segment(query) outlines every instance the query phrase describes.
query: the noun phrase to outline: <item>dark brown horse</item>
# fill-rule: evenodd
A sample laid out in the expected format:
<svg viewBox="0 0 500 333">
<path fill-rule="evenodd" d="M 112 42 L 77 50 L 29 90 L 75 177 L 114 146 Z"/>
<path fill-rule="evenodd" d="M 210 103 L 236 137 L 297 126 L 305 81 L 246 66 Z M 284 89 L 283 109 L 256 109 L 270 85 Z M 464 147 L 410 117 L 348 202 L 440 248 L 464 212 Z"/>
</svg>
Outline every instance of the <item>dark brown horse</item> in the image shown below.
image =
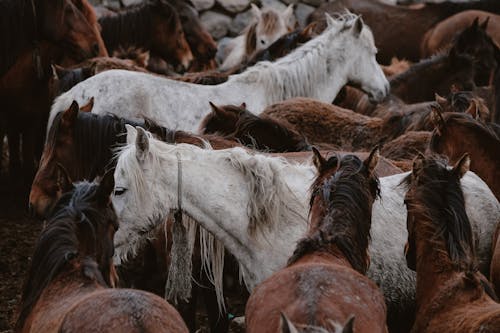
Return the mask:
<svg viewBox="0 0 500 333">
<path fill-rule="evenodd" d="M 500 178 L 498 173 L 500 164 L 500 140 L 493 130 L 484 124 L 475 120 L 467 114 L 453 113 L 442 114 L 436 109 L 433 114 L 433 119 L 435 127 L 430 143 L 430 149 L 434 152 L 445 155 L 449 158 L 451 162 L 456 162 L 464 153 L 468 153 L 472 157 L 471 169 L 486 182 L 496 197 L 500 200 Z"/>
<path fill-rule="evenodd" d="M 169 63 L 175 66 L 179 64 L 187 69 L 193 58 L 188 42 L 186 40 L 180 19 L 178 14 L 174 7 L 165 0 L 149 0 L 139 5 L 128 8 L 119 12 L 115 15 L 104 16 L 99 19 L 99 22 L 102 27 L 102 35 L 106 45 L 110 52 L 120 47 L 125 47 L 132 46 L 150 50 L 152 54 L 157 55 Z"/>
<path fill-rule="evenodd" d="M 408 231 L 408 241 L 405 251 L 408 267 L 417 272 L 416 293 L 416 320 L 411 332 L 415 333 L 424 332 L 428 333 L 449 332 L 497 332 L 500 325 L 500 306 L 492 289 L 486 279 L 478 270 L 473 231 L 465 210 L 464 194 L 459 180 L 468 171 L 470 160 L 466 154 L 450 170 L 445 161 L 437 157 L 421 155 L 415 159 L 412 173 L 405 179 L 409 188 L 405 200 L 408 211 L 407 225 Z"/>
<path fill-rule="evenodd" d="M 186 326 L 175 309 L 160 297 L 146 292 L 130 289 L 112 289 L 108 287 L 115 285 L 116 275 L 112 261 L 114 251 L 113 236 L 118 227 L 118 221 L 109 197 L 114 188 L 113 171 L 104 175 L 100 184 L 84 182 L 78 184 L 60 199 L 37 243 L 22 295 L 19 315 L 16 325 L 16 332 L 150 332 L 188 332 Z"/>
<path fill-rule="evenodd" d="M 363 15 L 363 19 L 372 30 L 375 40 L 375 44 L 379 51 L 377 58 L 380 63 L 389 64 L 392 57 L 409 60 L 414 62 L 420 60 L 420 46 L 426 32 L 442 20 L 464 10 L 475 9 L 496 13 L 500 12 L 500 3 L 495 0 L 486 0 L 467 3 L 457 3 L 448 1 L 434 4 L 426 4 L 417 8 L 412 8 L 404 6 L 397 6 L 386 4 L 380 1 L 364 0 L 338 0 L 323 4 L 309 16 L 308 22 L 317 21 L 324 22 L 326 11 L 330 14 L 342 13 L 345 7 L 352 12 Z"/>
<path fill-rule="evenodd" d="M 417 156 L 419 152 L 425 152 L 429 144 L 431 136 L 431 132 L 427 131 L 409 131 L 404 134 L 384 144 L 381 150 L 381 155 L 394 161 L 411 162 L 415 156 Z M 399 167 L 404 166 L 404 171 L 408 171 L 408 170 L 405 164 L 395 164 Z M 411 167 L 410 163 L 409 167 Z"/>
<path fill-rule="evenodd" d="M 351 326 L 348 332 L 387 332 L 386 321 L 386 308 L 383 295 L 375 284 L 365 276 L 370 260 L 367 253 L 370 236 L 372 205 L 379 192 L 378 177 L 373 173 L 378 160 L 378 149 L 374 150 L 364 162 L 354 155 L 329 157 L 326 161 L 317 150 L 313 149 L 318 175 L 311 188 L 310 213 L 310 226 L 307 234 L 298 244 L 286 267 L 271 276 L 254 289 L 247 303 L 245 317 L 247 332 L 321 332 L 320 329 L 330 332 L 344 331 L 342 327 L 346 322 Z"/>
<path fill-rule="evenodd" d="M 202 121 L 200 127 L 200 131 L 204 134 L 217 134 L 229 138 L 238 140 L 244 145 L 257 150 L 272 152 L 289 152 L 310 150 L 310 146 L 302 135 L 297 132 L 289 125 L 284 122 L 265 116 L 258 116 L 246 110 L 244 102 L 241 106 L 228 105 L 224 106 L 217 106 L 210 102 L 212 110 Z"/>
</svg>

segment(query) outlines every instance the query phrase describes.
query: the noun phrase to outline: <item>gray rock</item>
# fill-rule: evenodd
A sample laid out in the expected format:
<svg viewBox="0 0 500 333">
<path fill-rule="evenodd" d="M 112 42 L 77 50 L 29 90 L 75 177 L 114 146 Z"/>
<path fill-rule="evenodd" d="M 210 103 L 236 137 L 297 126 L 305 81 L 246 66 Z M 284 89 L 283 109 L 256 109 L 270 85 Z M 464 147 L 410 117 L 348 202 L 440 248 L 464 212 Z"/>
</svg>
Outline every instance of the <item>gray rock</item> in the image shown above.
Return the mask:
<svg viewBox="0 0 500 333">
<path fill-rule="evenodd" d="M 203 25 L 212 36 L 215 39 L 219 39 L 227 35 L 229 26 L 231 22 L 231 18 L 226 15 L 212 11 L 206 11 L 200 15 L 200 19 Z"/>
<path fill-rule="evenodd" d="M 250 9 L 241 13 L 237 14 L 231 22 L 229 26 L 229 32 L 231 36 L 236 36 L 240 34 L 250 23 L 253 19 L 253 15 Z"/>
<path fill-rule="evenodd" d="M 228 54 L 227 46 L 232 39 L 233 41 L 233 38 L 228 37 L 224 37 L 218 41 L 217 45 L 218 47 L 217 52 L 215 58 L 218 63 L 221 64 L 227 56 Z"/>
<path fill-rule="evenodd" d="M 144 1 L 140 0 L 121 0 L 123 5 L 127 7 L 130 6 L 134 5 L 139 4 Z"/>
<path fill-rule="evenodd" d="M 266 7 L 270 7 L 278 11 L 278 12 L 282 12 L 286 10 L 287 6 L 282 2 L 278 0 L 261 0 L 261 6 L 262 8 Z"/>
<path fill-rule="evenodd" d="M 102 0 L 102 5 L 108 8 L 114 9 L 115 10 L 119 10 L 121 8 L 121 4 L 120 3 L 118 0 L 104 0 L 103 2 Z"/>
<path fill-rule="evenodd" d="M 283 2 L 287 5 L 291 4 L 295 4 L 299 3 L 299 0 L 283 0 Z"/>
<path fill-rule="evenodd" d="M 303 3 L 311 5 L 315 7 L 319 7 L 322 4 L 328 1 L 324 0 L 302 0 Z"/>
<path fill-rule="evenodd" d="M 209 9 L 213 7 L 215 3 L 215 0 L 192 0 L 192 2 L 194 6 L 197 11 L 201 11 Z"/>
<path fill-rule="evenodd" d="M 296 7 L 295 12 L 295 16 L 298 22 L 300 27 L 305 27 L 307 21 L 307 17 L 316 9 L 314 7 L 301 3 L 299 3 Z"/>
<path fill-rule="evenodd" d="M 217 0 L 217 4 L 218 3 L 226 10 L 232 13 L 238 13 L 242 11 L 247 8 L 250 4 L 250 0 Z"/>
</svg>

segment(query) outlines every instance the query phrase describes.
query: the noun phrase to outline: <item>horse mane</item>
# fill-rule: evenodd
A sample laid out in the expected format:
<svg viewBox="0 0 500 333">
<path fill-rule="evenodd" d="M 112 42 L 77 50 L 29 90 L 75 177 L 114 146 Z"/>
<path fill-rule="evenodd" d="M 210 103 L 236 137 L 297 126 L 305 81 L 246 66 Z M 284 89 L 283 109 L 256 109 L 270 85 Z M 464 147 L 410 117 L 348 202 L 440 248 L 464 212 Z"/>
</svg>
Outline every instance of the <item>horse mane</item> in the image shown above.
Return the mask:
<svg viewBox="0 0 500 333">
<path fill-rule="evenodd" d="M 317 177 L 311 187 L 310 213 L 313 208 L 318 196 L 325 206 L 326 215 L 322 217 L 317 229 L 300 241 L 288 262 L 289 266 L 306 254 L 317 251 L 328 251 L 328 245 L 336 245 L 344 255 L 355 270 L 365 274 L 368 268 L 367 252 L 370 236 L 372 204 L 375 198 L 380 195 L 379 178 L 375 175 L 368 178 L 366 174 L 367 170 L 363 162 L 356 155 L 346 155 L 341 159 L 337 156 L 330 157 L 323 168 L 330 169 L 339 164 L 337 171 L 330 178 Z"/>
<path fill-rule="evenodd" d="M 79 83 L 94 75 L 93 70 L 89 67 L 79 67 L 77 68 L 73 68 L 65 70 L 64 74 L 58 80 L 58 88 L 56 92 L 55 92 L 57 96 L 69 90 L 74 86 Z"/>
<path fill-rule="evenodd" d="M 76 147 L 75 152 L 79 162 L 76 172 L 80 179 L 92 179 L 99 175 L 103 175 L 107 166 L 108 168 L 113 155 L 113 146 L 125 143 L 126 134 L 125 124 L 130 124 L 134 126 L 141 126 L 143 125 L 129 120 L 120 118 L 115 115 L 106 115 L 102 116 L 86 112 L 78 112 L 73 129 L 73 139 Z M 46 146 L 50 149 L 54 148 L 61 130 L 61 125 L 62 111 L 55 117 L 46 142 Z"/>
<path fill-rule="evenodd" d="M 156 14 L 160 13 L 162 14 L 169 13 L 168 19 L 171 20 L 177 14 L 174 8 L 164 0 L 149 0 L 121 11 L 114 15 L 106 16 L 99 18 L 99 23 L 102 27 L 101 33 L 106 45 L 109 50 L 114 50 L 120 46 L 147 46 L 151 41 L 150 27 Z M 162 10 L 158 10 L 157 6 L 161 6 L 164 9 L 168 9 L 168 11 Z"/>
<path fill-rule="evenodd" d="M 322 34 L 291 52 L 285 56 L 272 63 L 268 61 L 262 61 L 246 69 L 243 73 L 228 78 L 237 82 L 251 82 L 262 85 L 269 93 L 271 101 L 283 100 L 297 96 L 314 96 L 313 84 L 306 84 L 303 82 L 324 82 L 327 78 L 332 62 L 324 56 L 324 49 L 330 46 L 332 36 L 340 35 L 344 28 L 352 25 L 358 16 L 350 13 L 338 17 L 333 25 L 324 30 Z M 365 25 L 361 33 L 362 38 L 366 38 L 369 28 Z M 304 68 L 308 69 L 307 73 Z"/>
<path fill-rule="evenodd" d="M 0 3 L 0 11 L 2 14 L 2 19 L 0 22 L 0 45 L 2 45 L 0 52 L 0 76 L 2 76 L 15 62 L 21 52 L 31 46 L 37 37 L 35 34 L 36 29 L 35 24 L 35 19 L 32 7 L 31 0 L 2 0 Z M 42 0 L 34 0 L 35 10 L 39 16 L 40 14 L 42 5 Z M 37 20 L 41 20 L 41 17 L 37 17 Z"/>
<path fill-rule="evenodd" d="M 92 237 L 96 248 L 98 241 L 95 235 L 96 223 L 102 223 L 103 219 L 101 211 L 95 207 L 95 199 L 98 188 L 97 183 L 82 182 L 69 192 L 64 193 L 57 203 L 53 214 L 49 219 L 46 227 L 42 232 L 36 244 L 31 265 L 24 283 L 21 299 L 19 315 L 16 324 L 16 330 L 21 330 L 27 318 L 43 291 L 63 270 L 68 269 L 72 260 L 79 257 L 83 260 L 81 267 L 82 276 L 98 282 L 105 287 L 106 283 L 94 259 L 89 257 L 82 258 L 78 252 L 79 244 L 78 233 L 87 233 Z"/>
<path fill-rule="evenodd" d="M 427 219 L 420 222 L 434 225 L 435 235 L 430 239 L 438 244 L 440 239 L 444 239 L 446 251 L 452 263 L 456 268 L 471 272 L 477 271 L 474 239 L 470 222 L 466 213 L 464 197 L 459 176 L 451 172 L 447 167 L 447 161 L 437 155 L 425 158 L 423 167 L 418 176 L 418 185 L 412 186 L 412 172 L 401 181 L 410 189 L 405 197 L 408 212 L 419 213 Z"/>
</svg>

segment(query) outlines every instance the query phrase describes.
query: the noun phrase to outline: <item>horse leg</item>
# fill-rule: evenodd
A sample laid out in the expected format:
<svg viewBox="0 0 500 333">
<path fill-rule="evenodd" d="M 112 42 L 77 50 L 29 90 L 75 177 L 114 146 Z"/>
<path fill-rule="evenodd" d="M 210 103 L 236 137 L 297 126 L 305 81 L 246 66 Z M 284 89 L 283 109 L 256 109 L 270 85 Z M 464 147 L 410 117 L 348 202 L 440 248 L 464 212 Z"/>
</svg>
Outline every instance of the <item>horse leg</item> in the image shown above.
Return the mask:
<svg viewBox="0 0 500 333">
<path fill-rule="evenodd" d="M 197 325 L 196 324 L 196 316 L 197 304 L 198 294 L 201 288 L 193 281 L 192 288 L 191 297 L 188 302 L 181 301 L 175 306 L 181 315 L 189 330 L 192 333 L 196 332 Z"/>
<path fill-rule="evenodd" d="M 217 297 L 214 288 L 208 278 L 204 271 L 202 274 L 202 279 L 201 284 L 208 287 L 202 287 L 203 296 L 210 327 L 210 332 L 215 333 L 223 333 L 228 332 L 229 326 L 229 320 L 227 311 L 223 310 L 219 313 L 219 307 L 217 301 Z"/>
</svg>

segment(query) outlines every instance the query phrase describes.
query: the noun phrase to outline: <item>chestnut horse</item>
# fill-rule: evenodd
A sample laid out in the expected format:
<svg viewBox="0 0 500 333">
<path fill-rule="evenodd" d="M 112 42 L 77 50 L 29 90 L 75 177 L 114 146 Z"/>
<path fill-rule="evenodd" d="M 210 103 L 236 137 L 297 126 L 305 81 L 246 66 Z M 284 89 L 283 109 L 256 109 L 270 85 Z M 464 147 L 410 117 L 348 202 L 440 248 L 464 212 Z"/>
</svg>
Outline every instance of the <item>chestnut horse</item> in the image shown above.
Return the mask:
<svg viewBox="0 0 500 333">
<path fill-rule="evenodd" d="M 461 11 L 475 9 L 496 13 L 500 12 L 500 2 L 493 0 L 474 1 L 467 3 L 457 3 L 449 1 L 433 4 L 429 3 L 416 9 L 404 6 L 397 6 L 385 4 L 379 1 L 367 0 L 338 0 L 325 3 L 313 12 L 308 18 L 308 22 L 317 21 L 324 21 L 325 12 L 331 14 L 343 12 L 345 8 L 356 14 L 361 14 L 374 33 L 376 46 L 379 50 L 377 57 L 378 63 L 389 64 L 392 57 L 409 60 L 414 62 L 420 60 L 420 46 L 426 32 L 439 22 Z"/>
<path fill-rule="evenodd" d="M 464 195 L 459 180 L 469 170 L 470 157 L 466 154 L 450 170 L 445 161 L 437 157 L 420 155 L 414 161 L 412 173 L 408 175 L 405 181 L 409 188 L 405 198 L 408 214 L 407 219 L 408 241 L 405 247 L 406 260 L 409 268 L 415 270 L 417 275 L 416 288 L 416 320 L 411 332 L 415 333 L 424 332 L 428 333 L 455 332 L 497 332 L 500 325 L 500 307 L 492 289 L 484 276 L 479 272 L 475 248 L 474 234 L 465 209 Z"/>
<path fill-rule="evenodd" d="M 499 175 L 500 157 L 500 139 L 491 129 L 482 123 L 475 120 L 467 114 L 453 113 L 442 114 L 438 109 L 433 111 L 433 120 L 435 127 L 430 143 L 430 149 L 434 152 L 445 155 L 449 158 L 451 162 L 455 162 L 465 153 L 470 154 L 472 161 L 470 166 L 472 171 L 482 178 L 488 185 L 498 200 L 500 200 L 500 179 Z"/>
<path fill-rule="evenodd" d="M 337 325 L 354 320 L 353 324 L 355 332 L 387 332 L 386 321 L 386 308 L 383 295 L 374 282 L 368 279 L 365 275 L 369 265 L 368 246 L 370 236 L 372 206 L 380 191 L 378 178 L 374 172 L 379 156 L 378 148 L 374 149 L 365 162 L 353 155 L 340 156 L 336 155 L 326 160 L 317 150 L 313 148 L 315 164 L 318 174 L 311 188 L 309 231 L 298 244 L 286 267 L 272 275 L 254 289 L 247 303 L 245 317 L 247 332 L 278 332 L 281 325 L 281 332 L 286 332 L 284 323 L 280 323 L 280 313 L 295 327 L 295 331 L 309 332 L 312 327 L 320 327 L 337 332 Z"/>
<path fill-rule="evenodd" d="M 272 152 L 290 152 L 310 150 L 310 147 L 303 135 L 294 130 L 289 124 L 279 120 L 264 116 L 258 116 L 246 110 L 244 102 L 241 106 L 228 105 L 224 106 L 217 106 L 210 102 L 212 110 L 202 121 L 200 128 L 201 133 L 206 134 L 216 134 L 233 139 L 236 139 L 244 145 L 257 150 Z"/>
<path fill-rule="evenodd" d="M 102 35 L 106 45 L 110 52 L 120 47 L 134 46 L 146 49 L 159 56 L 169 63 L 176 65 L 180 64 L 184 69 L 188 68 L 193 58 L 188 42 L 186 40 L 180 19 L 178 14 L 174 7 L 165 0 L 149 0 L 139 5 L 131 7 L 119 12 L 114 15 L 104 16 L 99 19 L 99 22 L 102 27 Z"/>
<path fill-rule="evenodd" d="M 78 184 L 69 192 L 62 196 L 40 237 L 36 245 L 31 266 L 24 285 L 19 314 L 16 325 L 16 332 L 171 332 L 188 332 L 186 326 L 175 309 L 160 297 L 146 292 L 130 289 L 109 289 L 116 283 L 116 275 L 112 261 L 114 251 L 113 238 L 119 224 L 109 197 L 115 186 L 112 172 L 108 172 L 103 178 L 100 184 L 84 182 Z"/>
</svg>

